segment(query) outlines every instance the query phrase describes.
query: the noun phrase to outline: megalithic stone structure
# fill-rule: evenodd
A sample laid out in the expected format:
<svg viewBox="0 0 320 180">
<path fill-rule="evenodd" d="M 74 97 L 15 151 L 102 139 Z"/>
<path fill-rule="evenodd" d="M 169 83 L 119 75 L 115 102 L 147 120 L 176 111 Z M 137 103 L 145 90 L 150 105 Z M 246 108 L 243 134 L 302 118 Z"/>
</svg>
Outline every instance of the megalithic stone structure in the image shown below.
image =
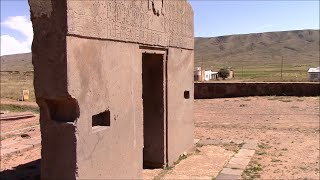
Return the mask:
<svg viewBox="0 0 320 180">
<path fill-rule="evenodd" d="M 32 47 L 32 59 L 35 74 L 34 83 L 37 102 L 40 107 L 40 119 L 42 142 L 41 179 L 141 179 L 143 167 L 163 167 L 171 165 L 177 160 L 182 153 L 193 146 L 193 92 L 194 40 L 193 10 L 186 0 L 173 1 L 169 0 L 92 0 L 88 1 L 72 0 L 29 0 L 34 36 Z"/>
</svg>

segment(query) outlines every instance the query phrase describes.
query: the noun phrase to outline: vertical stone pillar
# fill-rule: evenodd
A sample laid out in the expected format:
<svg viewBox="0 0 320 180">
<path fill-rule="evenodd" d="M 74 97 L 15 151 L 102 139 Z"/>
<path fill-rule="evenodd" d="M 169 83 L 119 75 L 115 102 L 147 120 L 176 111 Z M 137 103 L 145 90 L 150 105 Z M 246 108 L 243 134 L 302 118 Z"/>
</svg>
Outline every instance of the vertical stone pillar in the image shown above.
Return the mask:
<svg viewBox="0 0 320 180">
<path fill-rule="evenodd" d="M 40 122 L 42 142 L 41 161 L 41 179 L 75 179 L 77 174 L 76 155 L 76 127 L 74 123 L 79 116 L 79 107 L 77 102 L 68 92 L 66 46 L 67 22 L 67 4 L 66 0 L 53 1 L 47 0 L 29 0 L 30 7 L 34 33 L 34 37 L 32 45 L 32 61 L 34 68 L 34 83 L 36 100 L 40 108 Z"/>
</svg>

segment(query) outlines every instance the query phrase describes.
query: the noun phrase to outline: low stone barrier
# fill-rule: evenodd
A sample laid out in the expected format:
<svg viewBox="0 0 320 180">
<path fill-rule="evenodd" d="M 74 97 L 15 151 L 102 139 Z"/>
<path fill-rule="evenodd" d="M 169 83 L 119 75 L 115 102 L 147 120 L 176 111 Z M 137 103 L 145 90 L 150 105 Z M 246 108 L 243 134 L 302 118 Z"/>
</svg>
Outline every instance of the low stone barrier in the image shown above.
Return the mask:
<svg viewBox="0 0 320 180">
<path fill-rule="evenodd" d="M 234 97 L 261 96 L 320 96 L 320 83 L 316 82 L 233 82 L 235 83 L 227 82 L 220 82 L 216 83 L 194 83 L 194 98 L 197 99 L 225 98 Z"/>
</svg>

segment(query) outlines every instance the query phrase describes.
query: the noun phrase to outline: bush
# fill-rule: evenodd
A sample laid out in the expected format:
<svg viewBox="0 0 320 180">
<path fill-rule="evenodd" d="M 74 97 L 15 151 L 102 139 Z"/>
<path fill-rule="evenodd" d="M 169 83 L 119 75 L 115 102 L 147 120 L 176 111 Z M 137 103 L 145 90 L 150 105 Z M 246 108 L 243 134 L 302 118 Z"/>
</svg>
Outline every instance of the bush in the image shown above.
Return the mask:
<svg viewBox="0 0 320 180">
<path fill-rule="evenodd" d="M 230 72 L 228 69 L 220 69 L 218 73 L 219 77 L 223 78 L 224 81 L 226 77 L 227 78 L 229 76 Z"/>
</svg>

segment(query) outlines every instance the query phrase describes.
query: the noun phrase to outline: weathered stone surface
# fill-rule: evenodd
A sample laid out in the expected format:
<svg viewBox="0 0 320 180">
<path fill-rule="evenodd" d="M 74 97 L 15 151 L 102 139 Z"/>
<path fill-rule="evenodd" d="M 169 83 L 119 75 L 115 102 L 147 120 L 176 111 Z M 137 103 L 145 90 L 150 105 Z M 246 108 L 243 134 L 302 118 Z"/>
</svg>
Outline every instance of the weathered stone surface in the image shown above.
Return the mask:
<svg viewBox="0 0 320 180">
<path fill-rule="evenodd" d="M 241 149 L 239 151 L 235 156 L 235 157 L 240 158 L 250 158 L 254 155 L 255 151 L 256 150 Z"/>
<path fill-rule="evenodd" d="M 134 1 L 122 0 L 92 1 L 80 1 L 68 0 L 68 33 L 72 35 L 83 36 L 87 37 L 108 39 L 145 44 L 152 45 L 156 45 L 168 47 L 177 47 L 189 49 L 193 49 L 194 45 L 193 22 L 193 12 L 191 6 L 187 3 L 179 1 L 165 0 L 132 0 Z"/>
<path fill-rule="evenodd" d="M 32 59 L 35 75 L 34 83 L 37 102 L 40 108 L 40 118 L 42 141 L 41 179 L 141 179 L 144 162 L 144 158 L 152 158 L 147 154 L 151 151 L 159 157 L 151 159 L 153 165 L 157 166 L 170 165 L 178 159 L 180 154 L 193 146 L 193 66 L 194 62 L 193 41 L 193 11 L 187 1 L 133 0 L 135 1 L 119 0 L 102 1 L 98 0 L 85 1 L 63 0 L 59 1 L 29 0 L 34 33 L 34 38 L 32 48 Z M 144 128 L 146 117 L 152 120 L 162 118 L 162 122 L 155 125 L 151 123 Z M 152 94 L 157 106 L 149 102 Z M 151 76 L 141 77 L 146 73 Z M 183 96 L 186 91 L 189 97 Z M 144 113 L 144 109 L 151 110 Z M 157 118 L 152 119 L 152 115 Z"/>
<path fill-rule="evenodd" d="M 250 161 L 250 159 L 246 158 L 241 158 L 233 157 L 226 166 L 226 167 L 234 169 L 240 169 L 244 170 L 249 163 Z"/>
<path fill-rule="evenodd" d="M 236 180 L 240 179 L 240 176 L 238 175 L 222 174 L 220 174 L 214 179 L 219 180 Z"/>
<path fill-rule="evenodd" d="M 240 176 L 242 175 L 243 171 L 244 170 L 238 169 L 224 168 L 223 169 L 221 172 L 221 174 L 231 175 Z"/>
<path fill-rule="evenodd" d="M 238 145 L 243 144 L 245 142 L 242 140 L 233 140 L 232 142 Z"/>
<path fill-rule="evenodd" d="M 258 145 L 258 141 L 256 140 L 246 140 L 245 143 L 242 148 L 245 149 L 256 150 L 256 149 Z"/>
<path fill-rule="evenodd" d="M 198 143 L 198 144 L 203 145 L 217 145 L 222 143 L 221 140 L 207 139 L 201 139 Z"/>
</svg>

